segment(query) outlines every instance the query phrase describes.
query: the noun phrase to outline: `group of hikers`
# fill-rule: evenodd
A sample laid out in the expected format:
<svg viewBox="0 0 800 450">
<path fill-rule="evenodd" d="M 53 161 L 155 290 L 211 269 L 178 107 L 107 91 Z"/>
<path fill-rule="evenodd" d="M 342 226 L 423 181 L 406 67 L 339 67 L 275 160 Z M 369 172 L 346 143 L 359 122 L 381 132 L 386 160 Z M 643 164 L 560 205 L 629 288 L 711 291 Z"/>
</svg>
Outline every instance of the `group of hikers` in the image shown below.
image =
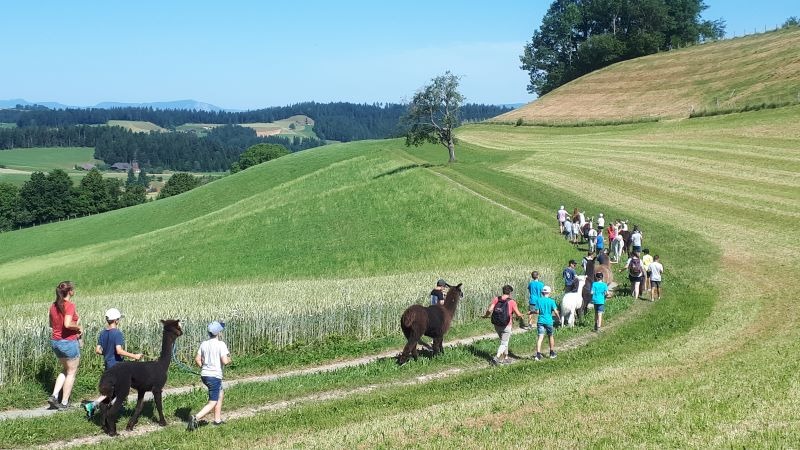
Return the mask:
<svg viewBox="0 0 800 450">
<path fill-rule="evenodd" d="M 508 284 L 502 287 L 501 294 L 492 299 L 483 317 L 490 318 L 501 343 L 491 361 L 494 365 L 512 362 L 508 354 L 514 316 L 524 321 L 523 329 L 530 329 L 536 327 L 538 336 L 534 358 L 537 362 L 543 359 L 542 348 L 544 337 L 549 337 L 549 358 L 556 358 L 554 331 L 554 318 L 561 320 L 558 306 L 552 297 L 553 289 L 541 281 L 539 271 L 533 271 L 528 286 L 528 303 L 527 322 L 512 294 L 514 288 Z M 571 217 L 562 205 L 557 212 L 559 231 L 571 243 L 576 246 L 582 242 L 588 244 L 588 251 L 582 262 L 584 274 L 590 261 L 603 265 L 620 262 L 625 243 L 624 233 L 629 232 L 626 220 L 615 220 L 605 228 L 604 214 L 600 212 L 597 218 L 597 227 L 592 226 L 594 221 L 576 208 Z M 650 302 L 660 300 L 663 269 L 659 255 L 651 256 L 648 248 L 642 248 L 643 234 L 635 225 L 630 235 L 630 249 L 628 258 L 620 272 L 627 271 L 633 297 L 638 299 L 647 290 Z M 594 311 L 594 332 L 601 332 L 606 299 L 612 295 L 611 287 L 601 271 L 595 271 L 592 280 L 585 280 L 591 285 L 588 289 Z M 561 273 L 564 284 L 564 293 L 577 292 L 579 285 L 576 260 L 571 259 Z M 448 284 L 440 278 L 431 292 L 431 305 L 440 304 L 444 298 L 443 288 Z M 605 243 L 611 241 L 611 255 Z"/>
<path fill-rule="evenodd" d="M 56 298 L 49 308 L 49 322 L 52 329 L 51 346 L 62 368 L 56 379 L 52 393 L 48 400 L 50 409 L 65 410 L 71 407 L 69 401 L 76 377 L 83 345 L 84 330 L 83 323 L 77 311 L 74 298 L 75 292 L 74 284 L 69 281 L 62 281 L 56 288 Z M 213 425 L 220 425 L 224 423 L 221 417 L 221 410 L 224 393 L 222 385 L 223 367 L 231 362 L 230 352 L 222 338 L 224 323 L 213 321 L 207 326 L 208 338 L 201 343 L 196 354 L 195 361 L 200 368 L 201 380 L 208 389 L 208 403 L 196 414 L 189 418 L 188 430 L 192 431 L 198 427 L 198 421 L 213 410 L 214 414 Z M 143 358 L 143 353 L 130 353 L 125 348 L 125 339 L 120 327 L 120 322 L 123 316 L 117 308 L 110 308 L 105 313 L 105 328 L 99 333 L 94 352 L 103 357 L 105 371 L 127 358 L 138 361 Z M 95 400 L 82 403 L 87 418 L 91 420 L 100 403 L 113 401 L 102 395 Z"/>
</svg>

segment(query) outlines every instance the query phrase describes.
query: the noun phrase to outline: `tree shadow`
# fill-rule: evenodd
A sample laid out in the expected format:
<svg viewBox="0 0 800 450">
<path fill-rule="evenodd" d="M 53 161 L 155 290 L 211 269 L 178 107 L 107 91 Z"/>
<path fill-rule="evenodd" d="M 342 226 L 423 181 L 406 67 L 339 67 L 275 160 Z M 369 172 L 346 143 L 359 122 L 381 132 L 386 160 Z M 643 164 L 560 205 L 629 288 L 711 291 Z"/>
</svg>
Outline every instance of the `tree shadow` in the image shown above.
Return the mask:
<svg viewBox="0 0 800 450">
<path fill-rule="evenodd" d="M 426 168 L 435 167 L 433 164 L 425 163 L 423 164 L 411 164 L 395 168 L 387 172 L 374 176 L 373 179 L 376 179 L 384 177 L 393 175 L 417 168 Z"/>
</svg>

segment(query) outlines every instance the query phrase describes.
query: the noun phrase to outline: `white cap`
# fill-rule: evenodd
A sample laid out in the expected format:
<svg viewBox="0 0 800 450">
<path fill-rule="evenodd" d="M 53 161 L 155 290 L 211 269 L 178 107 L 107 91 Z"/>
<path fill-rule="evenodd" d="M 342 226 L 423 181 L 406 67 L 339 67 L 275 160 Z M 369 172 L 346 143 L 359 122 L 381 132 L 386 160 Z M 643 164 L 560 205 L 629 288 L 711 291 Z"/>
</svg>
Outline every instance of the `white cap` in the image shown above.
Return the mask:
<svg viewBox="0 0 800 450">
<path fill-rule="evenodd" d="M 551 287 L 546 285 L 542 288 L 542 293 L 551 293 L 552 291 Z"/>
<path fill-rule="evenodd" d="M 119 310 L 115 308 L 111 308 L 106 311 L 105 316 L 106 320 L 116 320 L 121 319 L 122 315 Z"/>
<path fill-rule="evenodd" d="M 219 333 L 223 331 L 224 327 L 219 321 L 212 321 L 208 326 L 208 332 L 213 335 L 215 336 L 219 334 Z"/>
</svg>

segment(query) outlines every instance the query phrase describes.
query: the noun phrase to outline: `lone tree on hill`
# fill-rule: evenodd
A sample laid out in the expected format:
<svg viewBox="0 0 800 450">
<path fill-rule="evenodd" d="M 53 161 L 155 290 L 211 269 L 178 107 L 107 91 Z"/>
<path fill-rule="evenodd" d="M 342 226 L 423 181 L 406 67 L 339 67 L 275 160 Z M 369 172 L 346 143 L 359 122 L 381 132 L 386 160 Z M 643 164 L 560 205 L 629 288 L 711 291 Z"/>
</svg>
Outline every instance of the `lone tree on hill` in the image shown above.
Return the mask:
<svg viewBox="0 0 800 450">
<path fill-rule="evenodd" d="M 530 73 L 528 92 L 543 95 L 574 79 L 593 71 L 620 61 L 724 37 L 725 22 L 721 19 L 711 21 L 701 20 L 700 13 L 708 7 L 703 0 L 554 0 L 543 18 L 540 28 L 534 32 L 531 42 L 527 43 L 520 58 L 522 69 Z"/>
<path fill-rule="evenodd" d="M 261 143 L 250 147 L 240 155 L 239 160 L 231 165 L 230 171 L 232 174 L 256 165 L 290 154 L 290 151 L 282 145 L 276 144 Z"/>
<path fill-rule="evenodd" d="M 426 142 L 443 144 L 449 151 L 449 162 L 455 162 L 455 140 L 453 136 L 453 129 L 459 125 L 459 109 L 465 99 L 458 91 L 459 77 L 447 71 L 444 75 L 433 78 L 431 84 L 425 86 L 416 92 L 403 119 L 403 123 L 407 127 L 406 136 L 406 146 L 419 146 Z"/>
</svg>

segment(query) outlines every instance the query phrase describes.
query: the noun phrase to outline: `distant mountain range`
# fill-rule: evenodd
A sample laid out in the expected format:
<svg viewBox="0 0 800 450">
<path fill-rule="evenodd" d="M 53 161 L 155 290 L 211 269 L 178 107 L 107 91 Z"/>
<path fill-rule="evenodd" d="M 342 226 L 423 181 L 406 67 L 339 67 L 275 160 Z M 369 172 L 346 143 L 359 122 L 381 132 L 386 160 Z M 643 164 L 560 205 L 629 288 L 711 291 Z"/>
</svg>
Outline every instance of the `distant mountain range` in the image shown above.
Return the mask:
<svg viewBox="0 0 800 450">
<path fill-rule="evenodd" d="M 191 100 L 176 100 L 178 101 L 160 102 L 136 103 L 112 102 L 102 102 L 90 107 L 97 108 L 106 109 L 128 107 L 150 107 L 161 110 L 171 109 L 190 110 L 213 111 L 223 111 L 224 109 L 208 103 Z M 4 109 L 13 108 L 17 105 L 29 106 L 32 105 L 40 105 L 52 109 L 81 108 L 85 108 L 88 106 L 76 106 L 66 105 L 55 102 L 30 102 L 20 98 L 16 99 L 0 100 L 0 109 Z"/>
</svg>

